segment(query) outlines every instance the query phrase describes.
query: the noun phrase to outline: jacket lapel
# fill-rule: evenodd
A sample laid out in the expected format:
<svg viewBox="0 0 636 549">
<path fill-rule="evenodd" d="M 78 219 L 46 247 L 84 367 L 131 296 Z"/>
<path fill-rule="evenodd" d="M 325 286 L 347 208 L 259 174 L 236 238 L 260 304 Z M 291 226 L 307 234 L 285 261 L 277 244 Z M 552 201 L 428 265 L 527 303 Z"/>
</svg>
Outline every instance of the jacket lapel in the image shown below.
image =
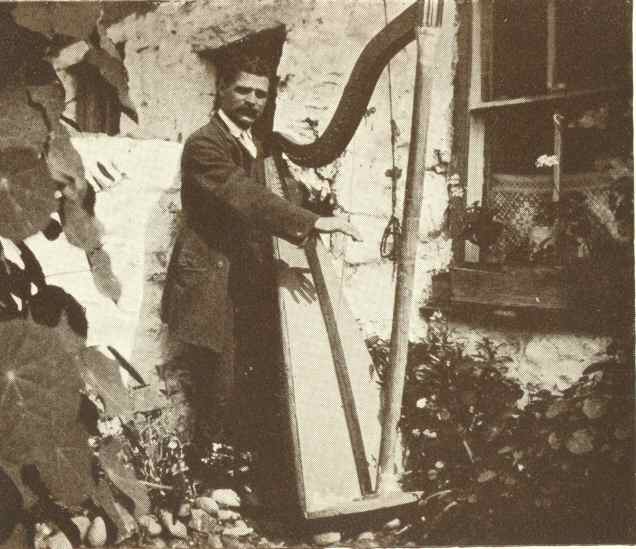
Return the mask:
<svg viewBox="0 0 636 549">
<path fill-rule="evenodd" d="M 216 124 L 221 130 L 226 138 L 231 144 L 233 150 L 232 153 L 233 157 L 241 159 L 240 164 L 250 176 L 255 177 L 259 183 L 263 184 L 264 180 L 264 168 L 258 166 L 262 164 L 263 149 L 260 141 L 255 140 L 255 144 L 257 149 L 257 158 L 253 159 L 249 153 L 232 134 L 220 117 L 216 112 L 209 123 Z"/>
</svg>

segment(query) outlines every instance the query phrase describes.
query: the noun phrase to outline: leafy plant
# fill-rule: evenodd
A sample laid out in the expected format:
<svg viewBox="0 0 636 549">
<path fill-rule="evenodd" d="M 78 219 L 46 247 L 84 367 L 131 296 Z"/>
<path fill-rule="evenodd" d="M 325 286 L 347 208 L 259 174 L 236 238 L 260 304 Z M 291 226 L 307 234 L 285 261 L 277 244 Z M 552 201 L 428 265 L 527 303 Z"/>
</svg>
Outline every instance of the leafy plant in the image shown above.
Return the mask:
<svg viewBox="0 0 636 549">
<path fill-rule="evenodd" d="M 495 220 L 497 213 L 487 207 L 475 202 L 466 209 L 464 228 L 459 238 L 466 239 L 483 249 L 486 250 L 494 244 L 500 236 L 503 229 L 503 224 Z"/>
<path fill-rule="evenodd" d="M 618 352 L 608 361 L 590 366 L 579 380 L 561 394 L 532 390 L 526 408 L 517 406 L 523 392 L 519 382 L 507 376 L 509 358 L 501 356 L 496 343 L 484 338 L 474 354 L 466 354 L 465 347 L 453 334 L 439 312 L 431 318 L 426 338 L 410 347 L 401 427 L 407 452 L 405 486 L 424 493 L 406 536 L 419 544 L 472 545 L 570 543 L 623 543 L 635 541 L 632 519 L 634 501 L 633 470 L 634 370 L 628 354 Z M 377 339 L 369 344 L 382 380 L 389 349 Z"/>
<path fill-rule="evenodd" d="M 506 377 L 508 357 L 498 357 L 497 346 L 489 338 L 482 341 L 475 356 L 466 354 L 462 343 L 453 337 L 446 321 L 439 313 L 430 319 L 426 340 L 413 347 L 410 354 L 404 402 L 405 409 L 402 426 L 409 453 L 407 465 L 411 481 L 427 487 L 427 492 L 434 492 L 447 488 L 451 479 L 467 481 L 480 475 L 476 464 L 482 462 L 494 442 L 505 433 L 510 419 L 517 411 L 516 402 L 524 394 L 517 383 Z"/>
<path fill-rule="evenodd" d="M 37 325 L 29 321 L 13 320 L 0 323 L 0 339 L 3 343 L 4 351 L 0 364 L 0 436 L 3 442 L 0 446 L 0 463 L 19 472 L 24 466 L 31 465 L 36 467 L 43 483 L 52 496 L 73 505 L 91 495 L 94 486 L 91 476 L 91 456 L 87 443 L 87 434 L 77 420 L 81 389 L 83 385 L 79 371 L 71 355 L 64 350 L 64 343 L 58 333 L 47 327 Z"/>
</svg>

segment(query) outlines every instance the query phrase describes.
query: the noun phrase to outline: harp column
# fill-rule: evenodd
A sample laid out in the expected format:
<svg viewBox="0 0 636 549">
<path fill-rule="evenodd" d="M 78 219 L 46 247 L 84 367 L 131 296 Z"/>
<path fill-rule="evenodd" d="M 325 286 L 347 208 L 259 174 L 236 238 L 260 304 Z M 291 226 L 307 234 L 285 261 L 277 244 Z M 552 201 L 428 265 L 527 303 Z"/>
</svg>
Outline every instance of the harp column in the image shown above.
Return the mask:
<svg viewBox="0 0 636 549">
<path fill-rule="evenodd" d="M 417 53 L 410 146 L 407 173 L 402 226 L 403 230 L 399 248 L 396 291 L 394 306 L 389 368 L 384 389 L 384 410 L 377 482 L 377 493 L 382 494 L 400 490 L 394 469 L 394 462 L 398 424 L 401 414 L 409 340 L 410 315 L 413 296 L 413 286 L 424 178 L 426 169 L 427 142 L 432 86 L 434 75 L 434 57 L 442 22 L 443 0 L 418 0 L 418 10 L 415 30 Z"/>
</svg>

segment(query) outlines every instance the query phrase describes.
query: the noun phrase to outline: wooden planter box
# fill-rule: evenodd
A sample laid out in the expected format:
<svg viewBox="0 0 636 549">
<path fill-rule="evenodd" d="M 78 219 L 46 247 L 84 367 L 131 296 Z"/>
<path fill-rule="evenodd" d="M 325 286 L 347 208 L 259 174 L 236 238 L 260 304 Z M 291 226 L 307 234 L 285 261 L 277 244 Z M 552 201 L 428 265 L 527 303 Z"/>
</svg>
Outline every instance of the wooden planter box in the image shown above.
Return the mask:
<svg viewBox="0 0 636 549">
<path fill-rule="evenodd" d="M 518 265 L 499 265 L 491 267 L 476 265 L 472 266 L 453 267 L 450 271 L 450 297 L 451 304 L 455 303 L 494 306 L 505 308 L 525 308 L 562 310 L 567 307 L 567 293 L 561 268 L 557 267 Z"/>
<path fill-rule="evenodd" d="M 622 326 L 632 325 L 634 315 L 634 277 L 633 260 L 623 266 L 613 263 L 601 264 L 583 260 L 560 266 L 543 266 L 523 264 L 494 265 L 468 264 L 451 267 L 449 272 L 434 275 L 430 300 L 421 310 L 424 315 L 440 310 L 456 318 L 468 319 L 474 322 L 480 317 L 485 321 L 523 322 L 526 329 L 529 325 L 543 326 L 550 325 L 605 334 L 613 333 Z"/>
</svg>

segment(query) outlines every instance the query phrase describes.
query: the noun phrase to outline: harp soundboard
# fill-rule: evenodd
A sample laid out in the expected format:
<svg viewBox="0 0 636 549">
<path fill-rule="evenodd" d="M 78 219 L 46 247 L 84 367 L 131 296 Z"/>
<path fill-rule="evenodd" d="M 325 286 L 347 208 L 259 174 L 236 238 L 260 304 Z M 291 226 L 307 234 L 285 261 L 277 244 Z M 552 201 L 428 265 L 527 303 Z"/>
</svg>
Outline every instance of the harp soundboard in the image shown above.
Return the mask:
<svg viewBox="0 0 636 549">
<path fill-rule="evenodd" d="M 396 494 L 393 500 L 373 496 L 381 432 L 381 391 L 376 379 L 372 377 L 372 361 L 365 344 L 363 335 L 348 305 L 330 253 L 318 237 L 312 238 L 301 248 L 282 239 L 273 237 L 282 341 L 282 362 L 286 408 L 296 487 L 304 517 L 311 519 L 361 512 L 408 503 L 403 493 Z M 272 157 L 265 160 L 265 176 L 268 187 L 282 198 L 287 195 L 284 182 Z M 304 277 L 304 284 L 310 283 L 315 291 L 315 300 L 296 296 L 289 278 Z"/>
</svg>

